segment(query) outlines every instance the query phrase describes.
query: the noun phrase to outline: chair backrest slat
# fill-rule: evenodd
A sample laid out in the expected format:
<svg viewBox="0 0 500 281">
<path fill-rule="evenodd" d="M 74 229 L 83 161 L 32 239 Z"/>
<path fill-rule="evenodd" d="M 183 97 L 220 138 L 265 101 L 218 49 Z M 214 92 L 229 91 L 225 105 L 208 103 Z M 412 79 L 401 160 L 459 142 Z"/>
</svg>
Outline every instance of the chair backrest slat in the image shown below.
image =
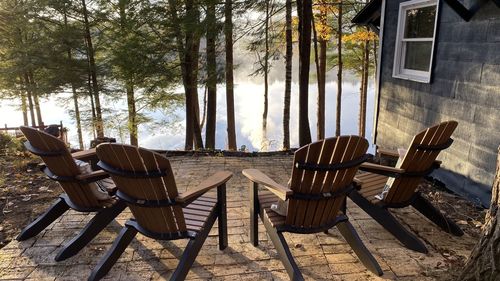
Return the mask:
<svg viewBox="0 0 500 281">
<path fill-rule="evenodd" d="M 23 126 L 19 128 L 23 133 L 33 148 L 47 153 L 60 151 L 62 154 L 55 156 L 40 156 L 44 162 L 46 166 L 54 175 L 64 177 L 74 177 L 80 174 L 80 172 L 73 159 L 65 143 L 59 139 L 42 131 L 29 127 Z M 83 208 L 95 208 L 100 206 L 99 202 L 90 189 L 89 184 L 83 184 L 76 182 L 58 182 L 73 203 Z"/>
<path fill-rule="evenodd" d="M 330 140 L 325 140 L 325 154 L 328 154 L 328 150 L 332 154 L 329 161 L 331 163 L 339 163 L 344 161 L 343 156 L 346 155 L 346 148 L 349 142 L 350 138 L 344 137 L 334 138 Z M 313 221 L 313 225 L 320 225 L 326 223 L 330 218 L 330 210 L 336 208 L 335 204 L 331 204 L 331 202 L 323 201 L 318 203 L 315 215 Z M 335 190 L 335 187 L 340 186 L 339 184 L 341 179 L 340 173 L 329 171 L 325 176 L 323 187 L 324 192 L 330 192 Z"/>
<path fill-rule="evenodd" d="M 289 202 L 286 220 L 286 224 L 293 225 L 295 222 L 295 220 L 297 209 L 298 200 L 289 200 Z M 300 188 L 300 183 L 304 174 L 305 170 L 300 170 L 293 167 L 292 172 L 291 178 L 290 185 L 296 186 L 298 182 Z M 308 147 L 302 148 L 297 150 L 294 155 L 294 164 L 295 162 L 296 164 L 295 159 L 306 159 L 308 151 Z"/>
<path fill-rule="evenodd" d="M 302 193 L 311 193 L 311 189 L 315 176 L 319 172 L 305 171 L 304 169 L 301 181 L 296 183 L 293 182 L 291 183 L 293 187 L 292 190 Z M 318 160 L 321 153 L 321 149 L 324 142 L 317 142 L 309 145 L 305 162 L 310 163 L 316 163 L 320 164 Z M 304 222 L 307 210 L 309 210 L 307 202 L 301 202 L 303 200 L 296 200 L 300 202 L 300 204 L 298 204 L 295 216 L 294 225 L 302 225 Z M 296 163 L 296 161 L 293 162 Z M 296 167 L 293 168 L 296 169 Z"/>
<path fill-rule="evenodd" d="M 152 151 L 146 149 L 128 145 L 118 144 L 107 144 L 102 144 L 97 147 L 97 153 L 100 160 L 113 168 L 121 171 L 121 174 L 113 173 L 113 171 L 109 171 L 118 189 L 133 198 L 141 200 L 174 200 L 178 194 L 173 173 L 168 159 L 161 155 Z M 133 204 L 128 205 L 138 223 L 147 230 L 158 233 L 173 233 L 186 230 L 184 216 L 180 205 L 157 207 L 152 208 Z M 152 177 L 133 177 L 134 173 L 139 174 L 150 173 Z M 160 173 L 162 172 L 166 174 L 163 176 L 153 176 L 153 173 Z"/>
<path fill-rule="evenodd" d="M 433 164 L 440 152 L 440 150 L 435 150 L 418 148 L 418 145 L 431 146 L 442 145 L 447 143 L 458 124 L 456 121 L 447 121 L 422 131 L 414 137 L 403 159 L 398 167 L 410 173 L 421 172 L 425 171 L 431 168 Z M 389 179 L 387 184 L 391 187 L 384 201 L 387 203 L 401 203 L 406 202 L 411 199 L 418 185 L 421 181 L 423 177 L 406 177 L 405 176 L 395 179 Z"/>
<path fill-rule="evenodd" d="M 351 136 L 345 145 L 345 149 L 340 161 L 345 162 L 356 159 L 363 156 L 366 152 L 368 148 L 368 143 L 366 139 L 355 136 Z M 354 177 L 359 167 L 352 167 L 354 168 L 339 170 L 335 178 L 335 183 L 332 188 L 333 190 L 337 190 L 347 185 L 352 183 Z M 322 223 L 325 223 L 333 219 L 337 216 L 339 211 L 342 206 L 345 196 L 338 199 L 331 205 L 330 209 L 326 211 L 322 219 Z"/>
<path fill-rule="evenodd" d="M 335 138 L 330 138 L 310 144 L 301 148 L 295 152 L 290 187 L 294 192 L 302 194 L 317 194 L 338 192 L 352 182 L 355 173 L 359 165 L 351 167 L 342 168 L 335 170 L 314 170 L 302 169 L 296 166 L 297 163 L 317 164 L 323 167 L 328 165 L 341 164 L 354 159 L 362 157 L 365 153 L 368 147 L 368 142 L 363 138 L 356 136 L 342 136 Z M 295 199 L 293 198 L 289 199 L 289 206 L 286 218 L 286 224 L 304 228 L 316 227 L 332 221 L 336 218 L 346 195 L 341 195 L 321 200 Z"/>
</svg>

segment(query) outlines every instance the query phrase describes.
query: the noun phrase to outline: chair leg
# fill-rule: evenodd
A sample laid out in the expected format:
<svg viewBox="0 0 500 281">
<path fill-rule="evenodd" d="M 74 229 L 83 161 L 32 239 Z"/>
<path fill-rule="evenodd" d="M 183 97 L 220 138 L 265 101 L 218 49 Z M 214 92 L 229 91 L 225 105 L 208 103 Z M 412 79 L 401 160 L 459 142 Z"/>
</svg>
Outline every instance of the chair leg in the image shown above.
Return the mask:
<svg viewBox="0 0 500 281">
<path fill-rule="evenodd" d="M 189 240 L 188 244 L 185 249 L 177 267 L 170 279 L 171 280 L 185 280 L 185 279 L 205 241 L 208 235 L 213 224 L 213 221 L 208 223 L 207 227 L 194 238 Z"/>
<path fill-rule="evenodd" d="M 253 246 L 258 246 L 258 220 L 260 208 L 258 198 L 258 184 L 252 182 L 250 188 L 250 240 Z"/>
<path fill-rule="evenodd" d="M 43 214 L 30 224 L 24 228 L 21 232 L 16 238 L 18 241 L 22 241 L 28 239 L 37 235 L 38 234 L 58 218 L 70 208 L 62 198 L 58 198 L 52 206 Z"/>
<path fill-rule="evenodd" d="M 457 224 L 448 218 L 444 215 L 426 199 L 419 193 L 416 193 L 414 201 L 412 202 L 412 206 L 446 232 L 450 233 L 457 236 L 462 236 L 464 233 Z"/>
<path fill-rule="evenodd" d="M 380 267 L 380 266 L 376 260 L 366 247 L 353 227 L 349 221 L 345 221 L 337 224 L 337 227 L 341 234 L 356 254 L 365 267 L 373 273 L 380 276 L 384 273 Z"/>
<path fill-rule="evenodd" d="M 217 187 L 218 213 L 217 212 L 218 224 L 219 246 L 219 250 L 224 250 L 228 245 L 227 222 L 227 217 L 226 194 L 226 188 L 225 184 Z"/>
<path fill-rule="evenodd" d="M 282 233 L 277 231 L 270 223 L 266 218 L 263 218 L 263 223 L 270 238 L 277 251 L 284 266 L 291 280 L 296 281 L 300 280 L 304 280 L 304 279 L 297 265 L 294 260 L 287 243 Z"/>
<path fill-rule="evenodd" d="M 137 233 L 137 230 L 131 226 L 125 225 L 120 232 L 118 236 L 113 243 L 112 247 L 110 249 L 101 259 L 97 265 L 93 270 L 91 274 L 87 280 L 91 281 L 99 280 L 106 275 L 119 258 L 121 255 L 131 242 Z"/>
<path fill-rule="evenodd" d="M 84 247 L 107 226 L 118 215 L 126 208 L 126 204 L 123 201 L 119 200 L 112 207 L 103 209 L 96 214 L 80 233 L 69 242 L 59 253 L 55 258 L 56 261 L 61 261 L 73 256 L 76 254 Z"/>
<path fill-rule="evenodd" d="M 425 245 L 413 234 L 404 228 L 392 215 L 388 210 L 381 207 L 375 205 L 370 202 L 357 192 L 354 191 L 349 194 L 350 199 L 365 211 L 388 231 L 392 234 L 406 247 L 412 250 L 423 253 L 427 253 L 428 251 Z"/>
</svg>

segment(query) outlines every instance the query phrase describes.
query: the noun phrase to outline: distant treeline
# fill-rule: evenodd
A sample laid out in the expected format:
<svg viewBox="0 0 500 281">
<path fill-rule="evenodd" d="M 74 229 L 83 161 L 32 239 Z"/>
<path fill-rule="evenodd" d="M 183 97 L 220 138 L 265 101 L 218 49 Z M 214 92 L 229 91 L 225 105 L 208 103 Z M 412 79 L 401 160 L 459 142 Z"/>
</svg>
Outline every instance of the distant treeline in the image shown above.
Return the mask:
<svg viewBox="0 0 500 281">
<path fill-rule="evenodd" d="M 326 71 L 336 67 L 338 74 L 336 134 L 340 134 L 340 103 L 342 91 L 342 70 L 347 69 L 359 75 L 361 82 L 359 123 L 361 136 L 365 131 L 367 85 L 375 64 L 377 35 L 365 29 L 351 26 L 350 20 L 366 3 L 353 0 L 297 0 L 246 0 L 241 1 L 185 0 L 1 0 L 0 5 L 0 98 L 19 101 L 25 125 L 43 124 L 41 99 L 70 90 L 73 99 L 68 106 L 76 123 L 79 146 L 83 149 L 82 127 L 90 129 L 95 137 L 103 137 L 116 122 L 103 118 L 102 97 L 106 96 L 117 99 L 126 97 L 127 103 L 126 121 L 131 145 L 138 145 L 138 126 L 150 121 L 144 111 L 160 109 L 168 112 L 179 106 L 185 106 L 185 149 L 215 149 L 215 129 L 227 131 L 227 150 L 237 150 L 234 107 L 233 47 L 236 41 L 242 39 L 248 50 L 256 55 L 254 75 L 262 76 L 264 87 L 264 105 L 262 128 L 265 135 L 267 124 L 268 98 L 268 73 L 273 64 L 285 63 L 285 92 L 283 104 L 283 149 L 290 149 L 290 103 L 292 94 L 299 95 L 299 138 L 301 146 L 311 142 L 308 114 L 308 88 L 312 64 L 318 86 L 317 115 L 317 139 L 325 138 L 325 95 Z M 216 128 L 217 88 L 218 83 L 224 83 L 226 88 L 227 128 Z M 292 67 L 299 67 L 299 93 L 291 93 Z M 292 66 L 293 44 L 298 44 L 300 62 L 298 66 Z M 199 87 L 205 87 L 202 106 L 198 101 Z M 184 92 L 180 95 L 173 90 L 183 86 Z"/>
</svg>

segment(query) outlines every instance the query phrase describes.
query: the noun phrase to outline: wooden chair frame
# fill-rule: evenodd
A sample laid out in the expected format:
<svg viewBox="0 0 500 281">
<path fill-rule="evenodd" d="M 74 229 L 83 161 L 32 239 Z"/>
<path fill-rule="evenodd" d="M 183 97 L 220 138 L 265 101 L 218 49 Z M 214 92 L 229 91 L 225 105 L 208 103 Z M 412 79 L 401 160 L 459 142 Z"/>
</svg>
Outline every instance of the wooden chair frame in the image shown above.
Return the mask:
<svg viewBox="0 0 500 281">
<path fill-rule="evenodd" d="M 200 199 L 207 192 L 216 187 L 217 193 L 216 204 L 214 210 L 208 216 L 203 227 L 198 231 L 189 230 L 164 233 L 154 232 L 147 229 L 142 226 L 134 219 L 129 219 L 125 224 L 110 249 L 98 263 L 87 280 L 99 280 L 105 276 L 113 266 L 134 238 L 138 232 L 150 238 L 162 240 L 190 239 L 184 251 L 177 267 L 170 279 L 171 280 L 184 280 L 187 275 L 211 229 L 216 220 L 218 220 L 219 249 L 222 250 L 228 246 L 227 225 L 226 194 L 226 182 L 232 177 L 232 173 L 228 172 L 218 172 L 202 182 L 194 189 L 178 195 L 176 198 L 159 200 L 138 199 L 118 189 L 116 194 L 118 198 L 130 206 L 138 206 L 152 209 L 173 206 L 178 206 L 187 207 L 193 202 Z M 124 178 L 136 178 L 153 179 L 168 176 L 166 172 L 162 171 L 154 171 L 138 172 L 126 171 L 118 169 L 101 160 L 97 165 L 112 175 L 117 175 Z"/>
<path fill-rule="evenodd" d="M 97 212 L 95 216 L 91 219 L 79 234 L 66 244 L 62 250 L 56 255 L 55 260 L 59 262 L 75 255 L 84 247 L 113 220 L 119 214 L 126 208 L 125 202 L 117 201 L 110 207 L 94 207 L 82 206 L 72 201 L 67 194 L 62 194 L 45 213 L 41 215 L 34 221 L 24 228 L 16 238 L 19 241 L 27 240 L 37 235 L 52 223 L 64 214 L 69 208 L 79 212 Z M 60 176 L 55 174 L 45 165 L 40 165 L 41 170 L 46 174 L 48 178 L 61 183 L 74 183 L 80 185 L 84 185 L 109 177 L 109 175 L 102 170 L 93 172 L 89 174 L 82 174 L 74 176 Z M 35 147 L 28 141 L 24 143 L 27 150 L 37 156 L 55 158 L 60 157 L 69 152 L 66 150 L 53 151 L 43 150 Z M 83 151 L 70 155 L 76 159 L 87 159 L 96 158 L 95 151 Z M 36 129 L 26 127 L 20 127 L 25 132 L 29 132 Z M 44 136 L 48 138 L 53 136 Z"/>
<path fill-rule="evenodd" d="M 458 225 L 443 214 L 417 190 L 413 191 L 409 198 L 401 201 L 388 202 L 384 200 L 379 200 L 373 203 L 360 193 L 363 184 L 362 180 L 357 180 L 357 188 L 348 195 L 354 203 L 359 206 L 401 242 L 407 248 L 423 253 L 427 253 L 428 251 L 424 243 L 408 230 L 390 213 L 389 209 L 394 208 L 403 208 L 408 206 L 412 206 L 444 231 L 457 236 L 463 235 L 463 232 Z M 408 171 L 404 169 L 386 166 L 370 163 L 364 163 L 358 168 L 362 171 L 398 179 L 418 179 L 427 176 L 440 167 L 441 161 L 433 160 L 433 162 L 427 166 L 422 166 L 420 171 Z M 440 151 L 449 147 L 454 142 L 450 137 L 437 144 L 427 145 L 419 144 L 414 142 L 410 147 L 422 154 L 428 154 L 432 153 L 435 158 Z M 379 154 L 394 157 L 399 157 L 399 153 L 382 149 L 378 149 Z M 452 133 L 456 126 L 456 122 L 450 121 L 449 129 Z M 445 126 L 446 122 L 426 130 L 434 129 L 440 126 Z M 436 129 L 436 135 L 440 132 Z"/>
<path fill-rule="evenodd" d="M 300 234 L 326 232 L 331 228 L 335 226 L 338 228 L 341 234 L 366 268 L 376 275 L 381 276 L 383 272 L 376 260 L 365 246 L 353 227 L 345 214 L 345 196 L 354 188 L 352 184 L 339 188 L 334 192 L 312 193 L 305 193 L 297 192 L 285 186 L 279 184 L 260 171 L 255 169 L 247 169 L 242 172 L 251 182 L 249 191 L 250 203 L 250 241 L 254 246 L 258 246 L 258 217 L 260 216 L 268 235 L 276 249 L 291 280 L 304 280 L 299 268 L 294 260 L 288 245 L 283 235 L 284 232 L 298 233 Z M 259 185 L 263 187 L 273 194 L 274 202 L 278 198 L 282 200 L 293 199 L 307 200 L 318 203 L 322 201 L 337 198 L 344 201 L 341 207 L 341 214 L 336 215 L 333 219 L 323 224 L 311 227 L 301 227 L 285 223 L 275 227 L 266 213 L 263 204 L 267 204 L 270 202 L 260 202 L 259 195 Z M 367 159 L 366 154 L 356 159 L 328 165 L 315 163 L 308 163 L 296 162 L 293 169 L 301 169 L 319 172 L 333 172 L 358 166 Z"/>
</svg>

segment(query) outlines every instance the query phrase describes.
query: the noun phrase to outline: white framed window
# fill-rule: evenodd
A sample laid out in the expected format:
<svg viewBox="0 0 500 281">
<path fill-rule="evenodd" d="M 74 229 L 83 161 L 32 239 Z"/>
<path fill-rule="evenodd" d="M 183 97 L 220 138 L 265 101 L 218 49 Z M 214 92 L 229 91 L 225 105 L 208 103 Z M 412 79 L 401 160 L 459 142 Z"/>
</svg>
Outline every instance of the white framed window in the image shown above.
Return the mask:
<svg viewBox="0 0 500 281">
<path fill-rule="evenodd" d="M 401 3 L 399 9 L 397 32 L 393 73 L 393 77 L 426 83 L 430 82 L 434 46 L 437 22 L 438 4 L 438 0 L 414 0 Z"/>
</svg>

